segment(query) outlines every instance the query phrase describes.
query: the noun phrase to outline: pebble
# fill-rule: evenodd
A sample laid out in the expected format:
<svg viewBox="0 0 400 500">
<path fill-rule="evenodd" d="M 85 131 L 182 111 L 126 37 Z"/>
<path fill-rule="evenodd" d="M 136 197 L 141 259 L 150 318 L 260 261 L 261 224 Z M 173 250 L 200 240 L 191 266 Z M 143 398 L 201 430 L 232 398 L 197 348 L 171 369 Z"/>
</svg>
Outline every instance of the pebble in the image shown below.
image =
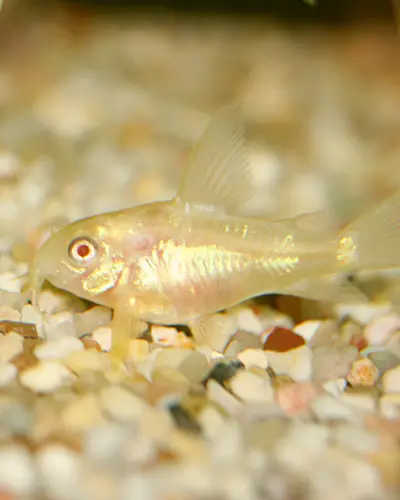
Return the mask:
<svg viewBox="0 0 400 500">
<path fill-rule="evenodd" d="M 0 321 L 20 321 L 21 317 L 21 313 L 11 307 L 6 305 L 2 305 L 1 307 L 0 305 Z"/>
<path fill-rule="evenodd" d="M 321 395 L 322 391 L 317 385 L 310 382 L 297 383 L 287 384 L 279 388 L 276 393 L 275 399 L 278 404 L 286 414 L 292 416 L 303 413 L 309 409 L 311 404 L 314 399 Z"/>
<path fill-rule="evenodd" d="M 136 363 L 145 360 L 149 355 L 150 351 L 150 347 L 148 341 L 143 339 L 131 339 L 129 346 L 129 355 L 132 360 Z"/>
<path fill-rule="evenodd" d="M 93 394 L 88 394 L 77 398 L 64 408 L 61 414 L 61 421 L 65 427 L 74 432 L 82 432 L 94 426 L 102 425 L 105 421 L 105 420 L 101 412 L 101 407 L 97 397 Z"/>
<path fill-rule="evenodd" d="M 225 423 L 225 420 L 220 412 L 212 405 L 209 404 L 201 410 L 197 416 L 197 420 L 202 429 L 205 437 L 212 440 L 215 439 Z"/>
<path fill-rule="evenodd" d="M 289 427 L 287 419 L 272 417 L 264 420 L 254 422 L 245 429 L 245 440 L 252 449 L 261 450 L 265 453 L 272 453 L 280 441 L 286 436 Z"/>
<path fill-rule="evenodd" d="M 372 321 L 372 320 L 390 312 L 392 308 L 391 304 L 382 304 L 367 303 L 363 304 L 341 304 L 335 305 L 334 309 L 338 315 L 342 319 L 349 317 L 355 321 L 362 324 L 362 325 L 366 325 Z"/>
<path fill-rule="evenodd" d="M 180 347 L 180 341 L 177 329 L 173 327 L 168 327 L 153 325 L 151 328 L 151 336 L 154 343 L 160 344 L 164 346 L 171 346 Z"/>
<path fill-rule="evenodd" d="M 25 369 L 19 376 L 21 384 L 34 392 L 43 393 L 51 393 L 62 387 L 73 383 L 76 378 L 64 365 L 56 361 L 42 361 L 42 362 L 32 367 Z"/>
<path fill-rule="evenodd" d="M 337 398 L 330 395 L 325 395 L 315 399 L 312 403 L 312 409 L 314 413 L 319 420 L 354 420 L 356 417 L 353 410 L 341 400 Z"/>
<path fill-rule="evenodd" d="M 87 371 L 94 371 L 103 372 L 107 370 L 109 366 L 107 354 L 100 352 L 95 349 L 91 349 L 87 350 L 82 350 L 73 352 L 63 359 L 63 363 L 72 371 L 75 373 L 80 374 Z"/>
<path fill-rule="evenodd" d="M 387 371 L 383 374 L 382 379 L 382 388 L 385 393 L 400 393 L 400 365 L 395 368 Z"/>
<path fill-rule="evenodd" d="M 230 415 L 234 415 L 238 413 L 241 408 L 241 404 L 239 400 L 229 392 L 220 384 L 214 380 L 210 379 L 207 383 L 206 387 L 209 400 L 215 403 L 219 407 L 225 411 Z"/>
<path fill-rule="evenodd" d="M 314 336 L 324 323 L 322 320 L 308 320 L 298 324 L 293 328 L 293 332 L 303 337 L 306 342 L 309 342 Z"/>
<path fill-rule="evenodd" d="M 261 349 L 246 349 L 238 354 L 237 357 L 244 365 L 247 369 L 252 366 L 256 366 L 263 369 L 267 369 L 268 365 L 268 354 L 260 348 Z"/>
<path fill-rule="evenodd" d="M 335 439 L 337 443 L 343 449 L 359 455 L 365 455 L 374 453 L 378 451 L 380 447 L 380 441 L 378 435 L 367 431 L 366 429 L 360 426 L 345 424 L 338 427 L 335 432 Z"/>
<path fill-rule="evenodd" d="M 50 340 L 38 346 L 34 349 L 34 353 L 38 358 L 42 360 L 53 359 L 62 359 L 66 357 L 73 352 L 83 350 L 84 346 L 80 340 L 74 337 L 69 336 L 65 336 L 54 340 Z"/>
<path fill-rule="evenodd" d="M 375 364 L 371 360 L 367 358 L 361 358 L 354 362 L 348 375 L 347 376 L 347 380 L 351 385 L 356 387 L 359 386 L 372 387 L 377 381 L 380 375 L 379 371 Z"/>
<path fill-rule="evenodd" d="M 204 380 L 205 382 L 212 379 L 221 384 L 222 385 L 235 375 L 238 371 L 244 369 L 244 364 L 240 360 L 232 358 L 227 358 L 225 357 L 216 363 L 205 378 Z"/>
<path fill-rule="evenodd" d="M 317 382 L 324 382 L 331 379 L 343 378 L 347 377 L 353 363 L 358 357 L 358 351 L 356 347 L 352 346 L 345 346 L 341 347 L 321 347 L 314 350 L 312 363 L 313 367 L 313 380 Z"/>
<path fill-rule="evenodd" d="M 111 417 L 124 422 L 136 422 L 147 408 L 147 404 L 143 399 L 132 392 L 124 389 L 122 387 L 110 385 L 102 390 L 100 394 L 100 401 L 103 408 Z"/>
<path fill-rule="evenodd" d="M 312 376 L 312 362 L 313 354 L 309 347 L 305 345 L 286 352 L 282 352 L 266 351 L 269 365 L 275 373 L 277 375 L 287 375 L 293 379 L 294 381 L 301 382 L 310 380 Z"/>
<path fill-rule="evenodd" d="M 19 276 L 12 272 L 6 272 L 0 274 L 0 289 L 3 290 L 14 293 L 20 293 L 22 288 L 22 280 Z"/>
<path fill-rule="evenodd" d="M 386 394 L 381 397 L 379 401 L 379 410 L 383 417 L 390 419 L 400 419 L 400 390 L 399 393 Z"/>
<path fill-rule="evenodd" d="M 22 446 L 14 444 L 2 445 L 0 451 L 0 490 L 6 491 L 18 498 L 21 497 L 29 498 L 33 497 L 35 487 L 37 483 L 37 479 L 34 460 L 28 451 Z"/>
<path fill-rule="evenodd" d="M 18 355 L 23 352 L 24 344 L 24 338 L 20 335 L 14 332 L 10 332 L 5 335 L 0 335 L 0 365 L 6 363 L 10 361 Z"/>
<path fill-rule="evenodd" d="M 74 322 L 74 316 L 72 312 L 68 311 L 63 311 L 53 315 L 45 317 L 44 324 L 44 330 L 46 334 L 46 338 L 51 339 L 57 339 L 61 337 L 67 336 L 71 336 L 76 337 L 77 335 Z"/>
<path fill-rule="evenodd" d="M 38 307 L 41 312 L 49 314 L 53 314 L 61 311 L 62 308 L 66 305 L 60 294 L 56 294 L 46 290 L 40 293 L 38 300 Z"/>
<path fill-rule="evenodd" d="M 3 363 L 5 364 L 0 364 L 0 387 L 4 387 L 8 385 L 15 379 L 18 372 L 16 366 L 10 363 Z M 1 350 L 1 346 L 0 344 L 0 348 Z"/>
<path fill-rule="evenodd" d="M 367 340 L 369 345 L 376 346 L 384 345 L 389 339 L 392 333 L 400 328 L 400 316 L 394 313 L 393 313 L 383 315 L 367 324 L 364 330 L 364 335 Z"/>
<path fill-rule="evenodd" d="M 290 330 L 280 327 L 275 327 L 269 332 L 265 332 L 266 338 L 264 342 L 264 350 L 269 351 L 277 352 L 281 353 L 289 351 L 298 347 L 304 346 L 305 342 L 304 338 Z"/>
<path fill-rule="evenodd" d="M 82 460 L 78 453 L 71 450 L 60 444 L 48 444 L 37 451 L 36 456 L 36 460 L 38 472 L 38 477 L 44 490 L 46 497 L 56 500 L 73 500 L 77 498 L 81 498 L 80 482 L 83 473 Z"/>
<path fill-rule="evenodd" d="M 29 304 L 22 306 L 21 315 L 21 321 L 25 323 L 31 323 L 35 325 L 38 333 L 42 337 L 44 332 L 43 329 L 43 319 L 41 313 L 35 310 L 33 306 Z"/>
<path fill-rule="evenodd" d="M 199 345 L 204 344 L 210 347 L 217 352 L 223 353 L 232 336 L 237 332 L 237 321 L 235 317 L 231 315 L 221 314 L 216 314 L 202 319 L 190 325 L 194 338 Z"/>
<path fill-rule="evenodd" d="M 335 379 L 327 380 L 323 385 L 323 389 L 331 394 L 335 396 L 337 396 L 343 392 L 346 389 L 347 385 L 347 380 L 344 378 L 339 378 Z"/>
<path fill-rule="evenodd" d="M 205 356 L 198 352 L 192 351 L 178 366 L 178 370 L 192 383 L 198 383 L 202 381 L 207 374 L 209 370 L 209 364 Z"/>
<path fill-rule="evenodd" d="M 252 309 L 248 308 L 240 308 L 237 312 L 233 311 L 237 321 L 237 329 L 240 330 L 251 333 L 255 335 L 260 335 L 263 330 L 263 326 L 260 319 Z"/>
<path fill-rule="evenodd" d="M 344 392 L 339 396 L 342 401 L 351 406 L 353 406 L 362 411 L 371 412 L 375 412 L 376 408 L 376 401 L 374 396 L 368 393 L 350 393 Z"/>
<path fill-rule="evenodd" d="M 385 347 L 381 348 L 372 348 L 374 347 L 363 350 L 360 354 L 362 356 L 367 356 L 377 367 L 382 373 L 397 367 L 400 363 L 400 359 L 389 349 Z"/>
<path fill-rule="evenodd" d="M 262 402 L 269 403 L 273 401 L 274 397 L 274 392 L 269 378 L 265 373 L 264 377 L 256 375 L 252 372 L 241 370 L 230 380 L 229 385 L 233 393 L 241 400 L 248 403 L 257 402 Z"/>
<path fill-rule="evenodd" d="M 75 314 L 75 327 L 77 336 L 81 336 L 86 334 L 93 333 L 97 329 L 104 326 L 109 326 L 112 318 L 112 310 L 103 306 L 95 306 L 82 313 Z"/>
<path fill-rule="evenodd" d="M 102 350 L 107 352 L 111 350 L 112 342 L 112 329 L 109 327 L 100 327 L 96 329 L 95 329 L 92 334 L 92 339 L 98 343 L 101 347 Z"/>
</svg>

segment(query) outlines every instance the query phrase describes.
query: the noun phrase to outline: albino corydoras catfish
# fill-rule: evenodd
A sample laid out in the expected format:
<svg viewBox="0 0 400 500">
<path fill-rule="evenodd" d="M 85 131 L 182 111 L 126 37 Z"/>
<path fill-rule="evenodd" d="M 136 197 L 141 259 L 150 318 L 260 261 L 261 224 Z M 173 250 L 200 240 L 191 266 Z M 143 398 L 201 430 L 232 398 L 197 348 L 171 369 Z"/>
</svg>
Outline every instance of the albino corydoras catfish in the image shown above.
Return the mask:
<svg viewBox="0 0 400 500">
<path fill-rule="evenodd" d="M 57 287 L 114 310 L 112 359 L 121 361 L 127 353 L 129 339 L 138 335 L 141 321 L 163 324 L 185 324 L 203 316 L 228 308 L 252 297 L 271 293 L 288 294 L 325 301 L 345 300 L 360 301 L 363 295 L 350 284 L 341 281 L 340 276 L 360 270 L 375 270 L 397 268 L 400 264 L 400 192 L 338 233 L 301 228 L 298 217 L 275 222 L 243 215 L 243 208 L 254 192 L 251 181 L 239 108 L 231 105 L 217 114 L 194 149 L 175 198 L 169 201 L 157 202 L 82 219 L 67 226 L 50 237 L 36 253 L 31 272 L 31 285 L 37 291 L 45 280 Z"/>
</svg>

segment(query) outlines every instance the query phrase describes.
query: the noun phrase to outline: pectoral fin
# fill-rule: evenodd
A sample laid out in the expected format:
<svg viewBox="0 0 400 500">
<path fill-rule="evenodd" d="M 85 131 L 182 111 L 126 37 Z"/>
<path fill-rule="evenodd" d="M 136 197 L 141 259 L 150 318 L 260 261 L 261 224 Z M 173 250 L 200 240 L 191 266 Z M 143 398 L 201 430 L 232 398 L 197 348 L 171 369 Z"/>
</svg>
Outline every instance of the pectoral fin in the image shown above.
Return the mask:
<svg viewBox="0 0 400 500">
<path fill-rule="evenodd" d="M 189 164 L 183 177 L 177 196 L 177 200 L 189 205 L 193 205 L 210 209 L 219 209 L 226 213 L 235 214 L 239 213 L 243 205 L 251 199 L 253 191 L 250 175 L 248 156 L 245 147 L 244 128 L 239 105 L 235 105 L 225 108 L 217 114 L 192 152 Z"/>
</svg>

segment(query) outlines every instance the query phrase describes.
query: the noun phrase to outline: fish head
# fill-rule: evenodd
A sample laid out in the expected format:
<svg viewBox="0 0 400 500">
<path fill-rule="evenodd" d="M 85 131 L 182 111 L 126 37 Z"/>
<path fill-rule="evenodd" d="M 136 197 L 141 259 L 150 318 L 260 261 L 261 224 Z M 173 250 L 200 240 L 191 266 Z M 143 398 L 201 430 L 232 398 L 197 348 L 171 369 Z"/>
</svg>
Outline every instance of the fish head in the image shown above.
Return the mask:
<svg viewBox="0 0 400 500">
<path fill-rule="evenodd" d="M 72 223 L 50 236 L 36 252 L 30 272 L 30 284 L 33 291 L 34 299 L 46 280 L 56 287 L 83 298 L 96 302 L 95 297 L 100 295 L 114 287 L 117 283 L 124 269 L 124 256 L 119 247 L 119 241 L 111 237 L 107 219 L 103 216 L 95 216 Z"/>
</svg>

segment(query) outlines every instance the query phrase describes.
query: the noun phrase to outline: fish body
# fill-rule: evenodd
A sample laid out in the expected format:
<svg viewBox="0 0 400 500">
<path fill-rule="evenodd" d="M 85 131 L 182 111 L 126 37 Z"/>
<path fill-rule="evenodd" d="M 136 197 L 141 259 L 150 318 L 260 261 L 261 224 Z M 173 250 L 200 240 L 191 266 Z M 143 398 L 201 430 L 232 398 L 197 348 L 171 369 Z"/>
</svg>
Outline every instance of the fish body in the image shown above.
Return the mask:
<svg viewBox="0 0 400 500">
<path fill-rule="evenodd" d="M 114 308 L 114 351 L 119 359 L 127 349 L 127 339 L 137 331 L 139 320 L 164 324 L 184 324 L 198 318 L 232 306 L 252 297 L 269 293 L 291 294 L 319 300 L 362 299 L 362 294 L 340 278 L 346 273 L 365 267 L 372 269 L 398 267 L 400 263 L 399 248 L 400 193 L 338 233 L 301 228 L 302 217 L 280 221 L 273 221 L 243 216 L 243 208 L 253 194 L 242 130 L 235 107 L 222 111 L 211 124 L 195 149 L 174 200 L 149 204 L 87 218 L 71 224 L 49 238 L 37 252 L 32 270 L 32 285 L 36 290 L 46 278 L 54 285 L 94 302 Z"/>
</svg>

